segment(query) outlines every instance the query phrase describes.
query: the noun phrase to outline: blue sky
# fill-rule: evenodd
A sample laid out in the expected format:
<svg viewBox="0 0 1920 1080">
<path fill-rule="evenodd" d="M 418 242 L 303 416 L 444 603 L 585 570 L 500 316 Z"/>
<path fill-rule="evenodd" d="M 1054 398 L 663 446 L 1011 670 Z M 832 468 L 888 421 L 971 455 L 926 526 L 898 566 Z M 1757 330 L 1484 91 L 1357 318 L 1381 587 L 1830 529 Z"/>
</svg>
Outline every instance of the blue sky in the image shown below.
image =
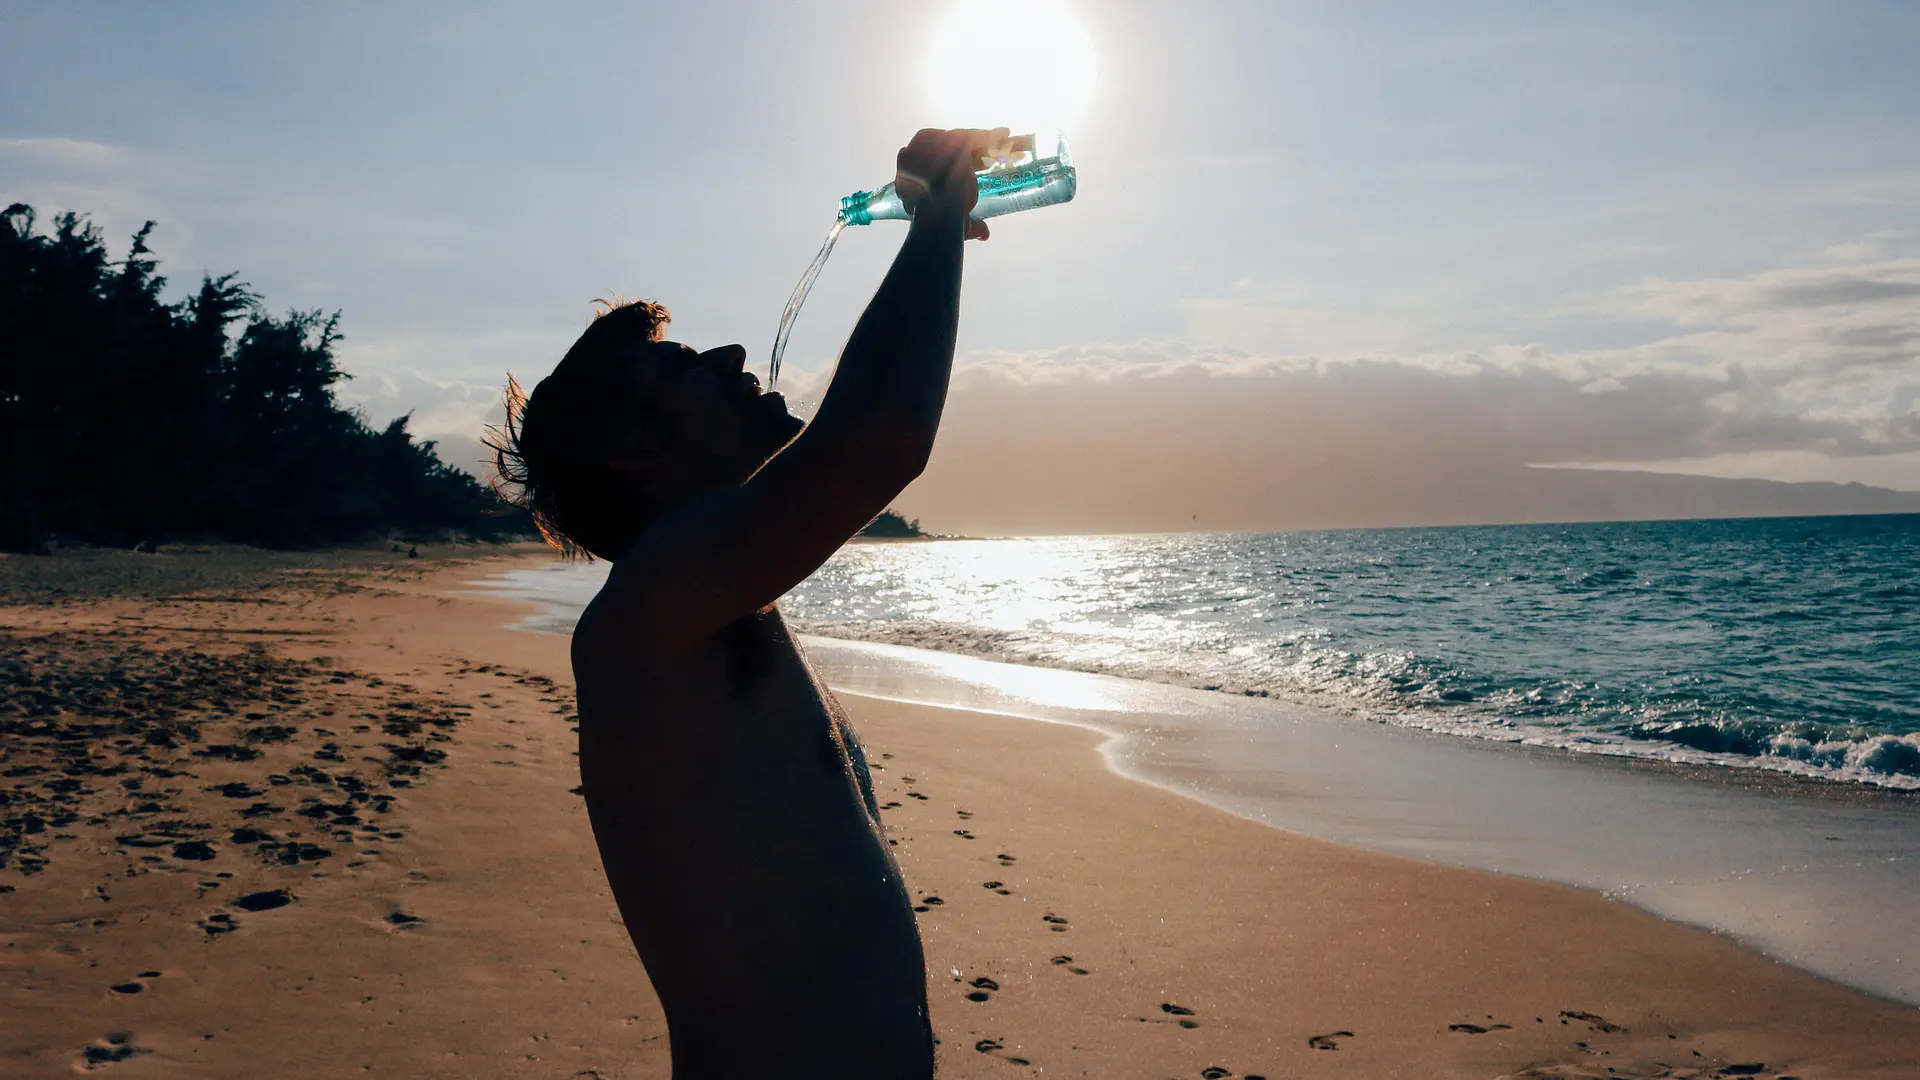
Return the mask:
<svg viewBox="0 0 1920 1080">
<path fill-rule="evenodd" d="M 1241 397 L 1251 372 L 1363 363 L 1411 374 L 1401 395 L 1435 372 L 1539 371 L 1590 397 L 1626 394 L 1596 414 L 1592 438 L 1515 446 L 1520 459 L 1920 486 L 1920 10 L 1908 3 L 1481 4 L 1154 3 L 1067 3 L 1092 36 L 1098 64 L 1093 105 L 1069 130 L 1082 178 L 1074 204 L 1002 221 L 992 243 L 970 251 L 962 345 L 973 380 L 1108 379 L 1129 364 L 1206 374 L 1221 395 Z M 0 196 L 91 213 L 117 242 L 149 216 L 175 286 L 236 269 L 276 306 L 343 310 L 351 396 L 377 417 L 415 408 L 417 427 L 454 448 L 470 437 L 505 370 L 542 375 L 587 319 L 587 300 L 616 291 L 669 303 L 678 337 L 700 345 L 739 340 L 763 358 L 783 300 L 829 224 L 838 196 L 889 179 L 893 149 L 934 113 L 921 75 L 945 4 L 854 2 L 543 5 L 17 4 L 0 5 L 9 61 L 0 72 Z M 803 316 L 788 363 L 817 370 L 832 357 L 901 235 L 885 225 L 848 234 Z M 982 56 L 1017 26 L 979 25 Z M 1690 421 L 1673 416 L 1675 395 L 1696 404 Z M 1370 423 L 1364 396 L 1347 420 Z"/>
</svg>

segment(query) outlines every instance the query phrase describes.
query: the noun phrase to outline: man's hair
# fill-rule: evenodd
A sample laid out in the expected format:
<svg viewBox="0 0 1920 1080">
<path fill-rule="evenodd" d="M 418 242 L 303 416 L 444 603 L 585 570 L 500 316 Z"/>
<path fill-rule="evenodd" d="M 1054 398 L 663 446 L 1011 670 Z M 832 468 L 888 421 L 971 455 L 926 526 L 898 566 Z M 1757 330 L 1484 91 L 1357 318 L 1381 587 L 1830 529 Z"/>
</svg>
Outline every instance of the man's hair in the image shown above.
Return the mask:
<svg viewBox="0 0 1920 1080">
<path fill-rule="evenodd" d="M 504 394 L 506 413 L 502 426 L 488 429 L 484 442 L 494 455 L 494 486 L 507 501 L 528 511 L 545 540 L 569 559 L 613 559 L 638 536 L 652 515 L 606 461 L 620 436 L 632 428 L 637 410 L 645 410 L 616 379 L 615 357 L 631 344 L 660 342 L 671 317 L 665 306 L 645 300 L 600 302 L 603 308 L 550 374 L 526 394 L 510 373 Z"/>
</svg>

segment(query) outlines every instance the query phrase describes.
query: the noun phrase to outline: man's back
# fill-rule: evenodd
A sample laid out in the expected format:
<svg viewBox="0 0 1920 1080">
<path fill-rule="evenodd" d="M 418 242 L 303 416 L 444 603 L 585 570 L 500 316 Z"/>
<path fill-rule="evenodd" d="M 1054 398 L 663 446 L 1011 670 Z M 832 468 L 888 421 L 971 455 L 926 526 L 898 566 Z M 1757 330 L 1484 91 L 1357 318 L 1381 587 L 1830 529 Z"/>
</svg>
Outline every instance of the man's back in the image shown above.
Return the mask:
<svg viewBox="0 0 1920 1080">
<path fill-rule="evenodd" d="M 669 1018 L 676 1079 L 738 1076 L 920 1078 L 932 1076 L 932 1037 L 927 1018 L 923 956 L 907 890 L 880 827 L 863 753 L 830 694 L 812 673 L 775 610 L 736 621 L 710 639 L 678 648 L 634 649 L 614 618 L 590 608 L 575 632 L 573 655 L 580 702 L 581 765 L 588 808 L 617 903 Z"/>
</svg>

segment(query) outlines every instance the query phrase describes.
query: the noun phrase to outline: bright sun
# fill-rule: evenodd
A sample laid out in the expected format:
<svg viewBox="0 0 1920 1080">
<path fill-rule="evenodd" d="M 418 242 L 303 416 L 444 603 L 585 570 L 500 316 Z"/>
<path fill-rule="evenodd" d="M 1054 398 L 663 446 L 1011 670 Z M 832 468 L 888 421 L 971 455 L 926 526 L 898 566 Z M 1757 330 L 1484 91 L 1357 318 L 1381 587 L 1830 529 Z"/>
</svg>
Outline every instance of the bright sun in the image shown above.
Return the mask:
<svg viewBox="0 0 1920 1080">
<path fill-rule="evenodd" d="M 955 127 L 1009 127 L 1016 133 L 1050 133 L 1077 123 L 1091 99 L 1094 66 L 1092 41 L 1078 18 L 1055 0 L 963 0 L 936 28 L 926 80 L 936 112 L 934 123 Z"/>
</svg>

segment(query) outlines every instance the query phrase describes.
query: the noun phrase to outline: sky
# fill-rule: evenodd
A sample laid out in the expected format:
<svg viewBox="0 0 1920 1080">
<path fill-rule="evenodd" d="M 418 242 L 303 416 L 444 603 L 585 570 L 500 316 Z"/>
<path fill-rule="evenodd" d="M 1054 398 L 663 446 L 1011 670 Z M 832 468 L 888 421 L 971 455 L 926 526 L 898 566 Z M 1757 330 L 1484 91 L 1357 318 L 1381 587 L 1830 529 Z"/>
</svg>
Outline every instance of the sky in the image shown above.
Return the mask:
<svg viewBox="0 0 1920 1080">
<path fill-rule="evenodd" d="M 1032 0 L 1062 8 L 1090 42 L 1094 67 L 1086 106 L 1063 118 L 1081 180 L 1073 203 L 998 220 L 991 242 L 969 247 L 956 386 L 932 468 L 901 505 L 953 529 L 1248 527 L 1437 519 L 1432 492 L 1455 499 L 1454 517 L 1527 514 L 1485 494 L 1496 486 L 1586 493 L 1596 481 L 1549 465 L 1920 488 L 1920 7 L 1910 3 L 1464 4 Z M 468 466 L 509 369 L 527 383 L 549 371 L 603 296 L 652 297 L 674 309 L 673 337 L 703 347 L 740 340 L 763 369 L 780 308 L 847 193 L 887 181 L 895 149 L 919 126 L 970 121 L 926 85 L 935 50 L 976 54 L 983 86 L 1032 81 L 1003 71 L 1033 25 L 974 1 L 640 5 L 0 3 L 0 198 L 89 213 L 119 249 L 146 218 L 175 291 L 235 269 L 274 307 L 343 312 L 343 397 L 380 421 L 411 410 L 413 429 Z M 801 318 L 786 362 L 798 391 L 819 383 L 905 231 L 883 222 L 846 235 Z"/>
</svg>

